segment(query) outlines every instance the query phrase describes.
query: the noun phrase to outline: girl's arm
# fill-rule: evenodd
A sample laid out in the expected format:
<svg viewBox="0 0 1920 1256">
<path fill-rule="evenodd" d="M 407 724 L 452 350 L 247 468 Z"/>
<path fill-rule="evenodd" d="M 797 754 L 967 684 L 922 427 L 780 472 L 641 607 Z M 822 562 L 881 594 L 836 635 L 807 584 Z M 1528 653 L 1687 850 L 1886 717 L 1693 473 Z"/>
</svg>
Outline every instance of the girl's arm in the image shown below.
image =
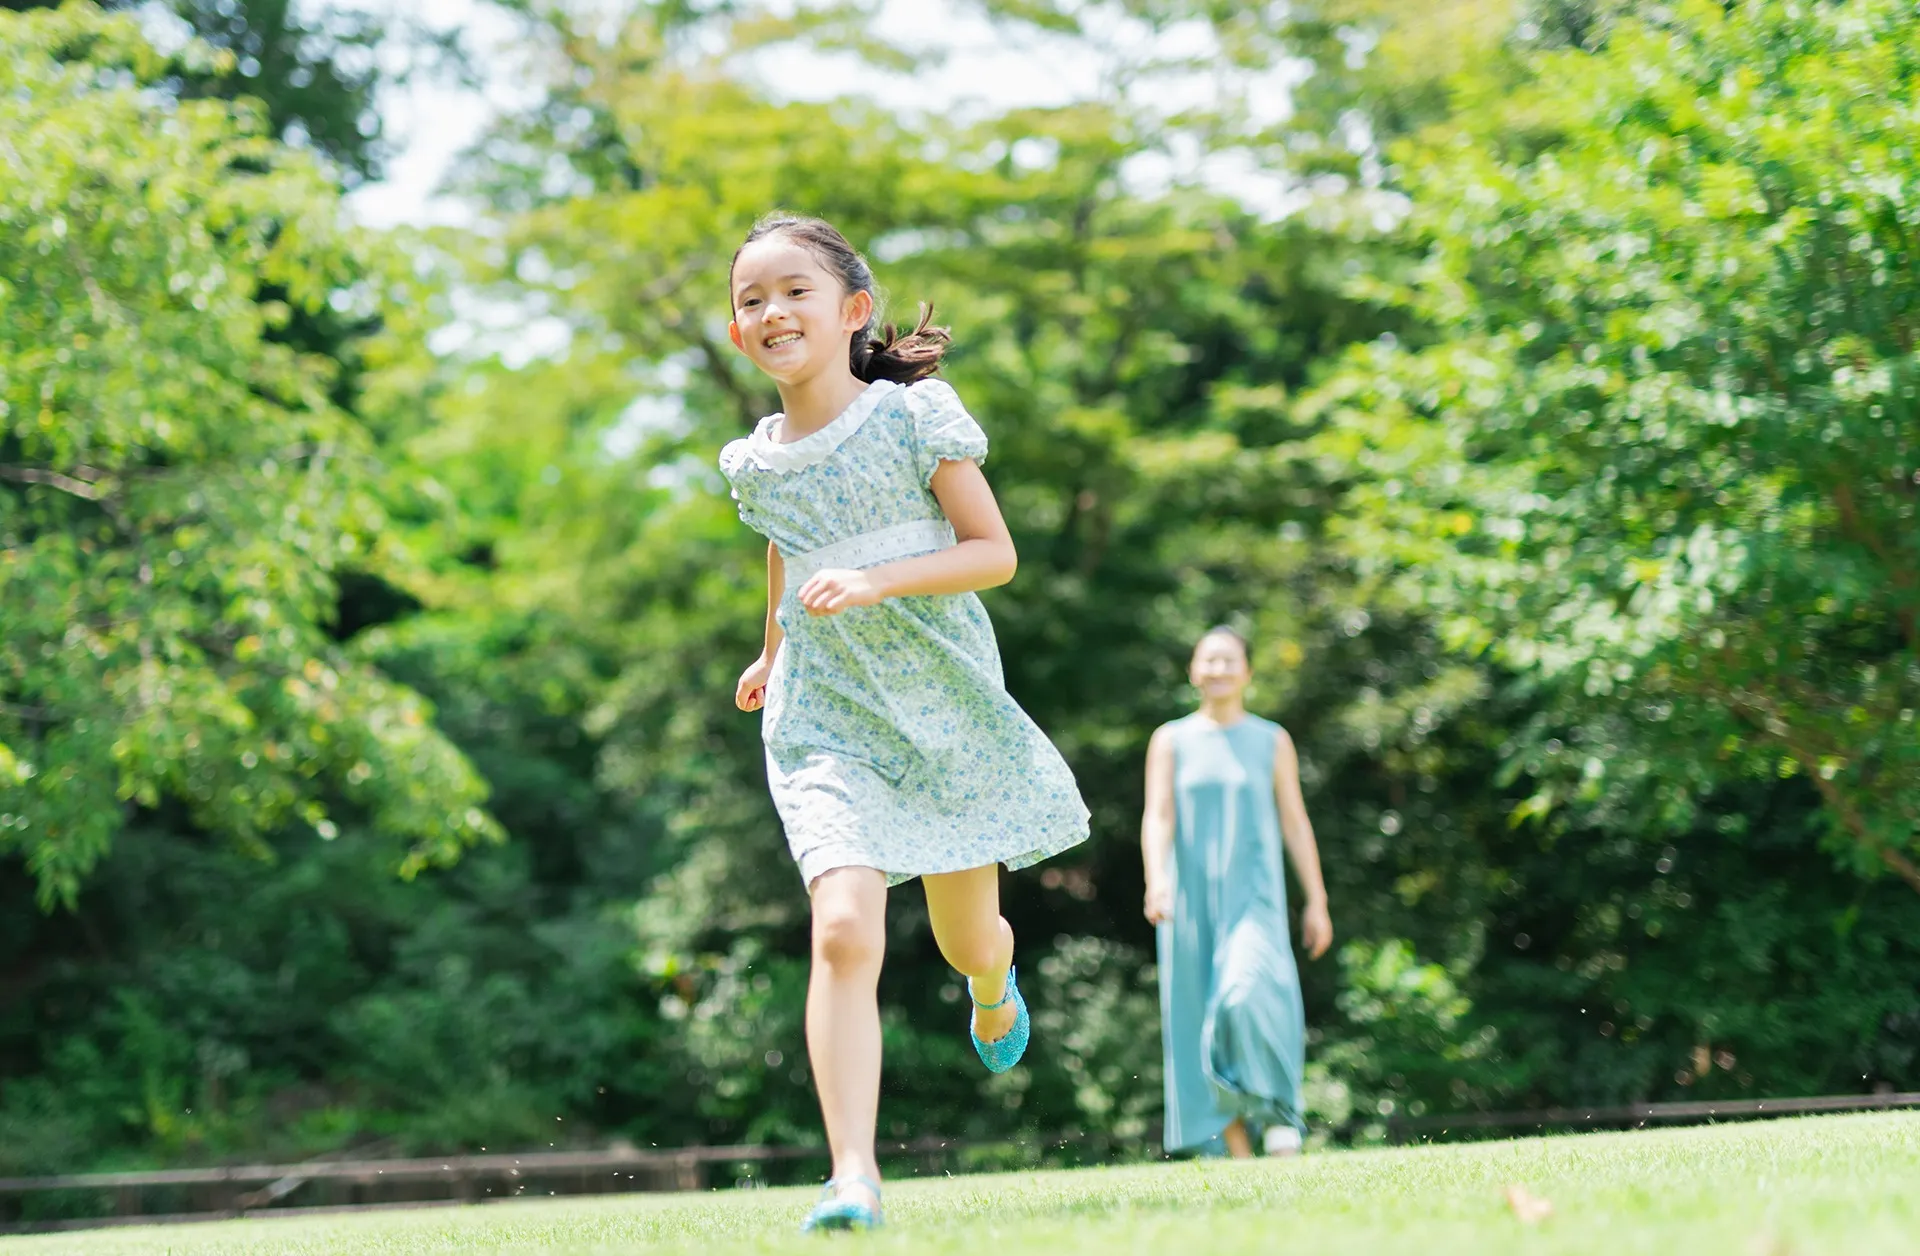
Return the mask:
<svg viewBox="0 0 1920 1256">
<path fill-rule="evenodd" d="M 764 629 L 763 658 L 771 662 L 784 638 L 784 633 L 777 620 L 777 611 L 784 593 L 784 560 L 776 546 L 770 541 L 767 552 L 767 608 Z"/>
<path fill-rule="evenodd" d="M 1141 837 L 1145 873 L 1145 914 L 1148 921 L 1157 925 L 1171 919 L 1173 906 L 1173 848 L 1175 832 L 1174 759 L 1171 739 L 1164 725 L 1153 733 L 1147 751 L 1144 806 Z"/>
<path fill-rule="evenodd" d="M 815 573 L 800 589 L 796 597 L 811 614 L 834 614 L 853 606 L 872 605 L 891 597 L 965 593 L 1002 585 L 1013 579 L 1017 566 L 1017 555 L 1007 527 L 982 471 L 973 460 L 942 460 L 932 476 L 931 487 L 955 533 L 958 544 L 938 552 L 862 570 L 831 569 Z"/>
<path fill-rule="evenodd" d="M 1274 788 L 1284 843 L 1306 894 L 1306 903 L 1301 922 L 1303 944 L 1311 958 L 1317 959 L 1328 950 L 1333 937 L 1325 887 L 1314 834 L 1305 806 L 1300 784 L 1297 751 L 1290 736 L 1283 729 L 1278 734 L 1274 762 Z"/>
<path fill-rule="evenodd" d="M 784 561 L 777 548 L 769 542 L 767 561 L 768 604 L 764 629 L 763 652 L 741 675 L 736 686 L 736 707 L 749 712 L 761 709 L 765 703 L 765 692 L 775 656 L 785 635 L 777 621 L 777 610 L 784 591 Z"/>
</svg>

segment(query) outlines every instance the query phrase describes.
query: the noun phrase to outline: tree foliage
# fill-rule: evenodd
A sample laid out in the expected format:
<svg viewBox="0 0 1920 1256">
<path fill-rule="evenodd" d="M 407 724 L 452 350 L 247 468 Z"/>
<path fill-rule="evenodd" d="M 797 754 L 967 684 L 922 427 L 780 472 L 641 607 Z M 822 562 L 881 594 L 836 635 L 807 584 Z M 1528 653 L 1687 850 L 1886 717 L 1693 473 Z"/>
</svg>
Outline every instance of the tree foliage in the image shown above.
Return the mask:
<svg viewBox="0 0 1920 1256">
<path fill-rule="evenodd" d="M 176 94 L 190 97 L 251 98 L 262 103 L 272 135 L 326 155 L 349 185 L 380 174 L 385 152 L 374 97 L 381 79 L 375 51 L 391 41 L 386 26 L 365 13 L 331 7 L 307 14 L 292 0 L 171 0 L 163 5 L 195 43 L 163 61 L 153 76 Z M 65 0 L 0 0 L 0 11 L 58 8 Z M 111 10 L 139 8 L 139 0 L 103 0 L 100 7 Z M 205 57 L 206 47 L 225 51 L 225 57 Z"/>
<path fill-rule="evenodd" d="M 178 806 L 195 825 L 264 850 L 276 832 L 297 822 L 332 837 L 344 807 L 397 846 L 394 865 L 414 870 L 493 830 L 479 807 L 485 786 L 432 725 L 430 707 L 343 648 L 329 630 L 340 568 L 387 563 L 365 432 L 328 401 L 328 367 L 270 339 L 292 310 L 341 302 L 371 272 L 336 228 L 337 196 L 308 161 L 264 138 L 253 111 L 214 101 L 177 101 L 144 90 L 162 66 L 132 24 L 75 9 L 8 22 L 4 78 L 0 258 L 8 278 L 0 292 L 0 578 L 7 608 L 0 638 L 0 803 L 7 845 L 23 850 L 45 898 L 71 900 L 129 814 Z M 282 303 L 254 299 L 266 283 L 286 294 Z"/>
<path fill-rule="evenodd" d="M 1726 781 L 1801 775 L 1822 795 L 1831 847 L 1860 871 L 1892 870 L 1920 891 L 1920 742 L 1912 715 L 1920 696 L 1920 555 L 1916 486 L 1912 209 L 1905 202 L 1917 133 L 1900 105 L 1916 76 L 1906 8 L 1868 3 L 1843 6 L 1681 6 L 1668 21 L 1621 23 L 1601 54 L 1545 53 L 1521 91 L 1490 84 L 1452 122 L 1401 151 L 1429 261 L 1406 295 L 1443 338 L 1422 353 L 1385 348 L 1360 356 L 1323 401 L 1336 416 L 1325 448 L 1367 467 L 1347 538 L 1355 550 L 1416 563 L 1452 640 L 1537 676 L 1557 695 L 1559 715 L 1516 750 L 1541 782 L 1529 814 L 1569 801 L 1638 808 L 1650 823 L 1689 824 L 1695 799 Z M 1569 721 L 1590 735 L 1569 749 L 1555 735 Z"/>
</svg>

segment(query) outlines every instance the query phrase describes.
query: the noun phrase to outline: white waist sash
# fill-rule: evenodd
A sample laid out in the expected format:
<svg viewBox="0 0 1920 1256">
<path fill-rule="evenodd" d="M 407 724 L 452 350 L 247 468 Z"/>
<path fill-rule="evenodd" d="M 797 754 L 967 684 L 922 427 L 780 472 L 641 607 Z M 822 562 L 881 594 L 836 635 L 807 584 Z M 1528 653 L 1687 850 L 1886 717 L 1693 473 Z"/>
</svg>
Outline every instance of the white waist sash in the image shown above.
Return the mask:
<svg viewBox="0 0 1920 1256">
<path fill-rule="evenodd" d="M 942 519 L 924 519 L 859 534 L 836 543 L 796 555 L 783 555 L 787 590 L 792 591 L 813 574 L 823 569 L 865 569 L 900 559 L 935 552 L 955 545 L 956 539 L 951 524 Z"/>
</svg>

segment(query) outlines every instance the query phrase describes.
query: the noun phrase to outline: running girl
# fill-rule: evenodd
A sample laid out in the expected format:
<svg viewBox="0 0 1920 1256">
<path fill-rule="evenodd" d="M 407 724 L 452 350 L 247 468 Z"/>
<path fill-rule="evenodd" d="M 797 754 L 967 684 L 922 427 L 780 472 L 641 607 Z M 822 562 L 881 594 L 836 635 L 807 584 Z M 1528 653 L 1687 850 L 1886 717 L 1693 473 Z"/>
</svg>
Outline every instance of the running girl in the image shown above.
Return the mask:
<svg viewBox="0 0 1920 1256">
<path fill-rule="evenodd" d="M 950 337 L 924 314 L 912 332 L 876 331 L 872 270 L 834 227 L 815 219 L 773 215 L 753 227 L 730 267 L 733 343 L 776 383 L 784 407 L 720 455 L 743 521 L 770 540 L 764 652 L 741 675 L 735 697 L 740 710 L 760 710 L 770 790 L 812 902 L 812 968 L 806 1007 L 806 1037 L 832 1158 L 832 1177 L 803 1229 L 870 1229 L 882 1221 L 874 1142 L 882 1052 L 877 994 L 888 887 L 921 876 L 935 938 L 945 960 L 969 979 L 974 1047 L 990 1071 L 1010 1069 L 1026 1049 L 1030 1021 L 1013 972 L 1014 935 L 998 909 L 998 864 L 1020 869 L 1076 844 L 1088 834 L 1088 814 L 1063 758 L 1006 692 L 992 625 L 974 591 L 1004 584 L 1015 574 L 1016 550 L 979 465 L 988 439 L 936 372 Z"/>
</svg>

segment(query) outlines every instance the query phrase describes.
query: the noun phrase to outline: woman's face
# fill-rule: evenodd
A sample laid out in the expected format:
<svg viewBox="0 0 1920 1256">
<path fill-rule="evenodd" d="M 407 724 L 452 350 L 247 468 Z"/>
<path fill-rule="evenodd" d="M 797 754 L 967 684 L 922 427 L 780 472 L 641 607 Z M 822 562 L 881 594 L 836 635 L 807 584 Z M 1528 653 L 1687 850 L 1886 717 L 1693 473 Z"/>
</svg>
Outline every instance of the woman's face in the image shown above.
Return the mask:
<svg viewBox="0 0 1920 1256">
<path fill-rule="evenodd" d="M 1201 639 L 1192 656 L 1189 675 L 1192 684 L 1204 697 L 1212 699 L 1238 699 L 1243 695 L 1251 679 L 1249 661 L 1243 644 L 1238 638 L 1226 633 L 1211 633 Z"/>
<path fill-rule="evenodd" d="M 872 311 L 872 297 L 865 293 L 848 294 L 812 251 L 776 234 L 750 244 L 739 255 L 732 274 L 733 322 L 729 331 L 734 342 L 761 370 L 781 384 L 809 379 L 825 367 L 847 364 L 850 335 L 864 326 Z"/>
</svg>

